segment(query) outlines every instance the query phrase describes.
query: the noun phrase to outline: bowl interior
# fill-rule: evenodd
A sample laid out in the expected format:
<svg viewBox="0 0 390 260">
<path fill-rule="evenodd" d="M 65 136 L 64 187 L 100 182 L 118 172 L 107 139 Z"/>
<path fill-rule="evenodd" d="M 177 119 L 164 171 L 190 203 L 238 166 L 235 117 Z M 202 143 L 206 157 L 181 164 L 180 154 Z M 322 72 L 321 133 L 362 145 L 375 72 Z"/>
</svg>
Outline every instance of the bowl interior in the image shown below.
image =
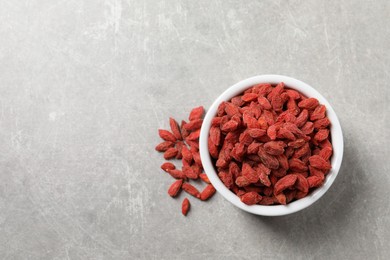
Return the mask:
<svg viewBox="0 0 390 260">
<path fill-rule="evenodd" d="M 201 129 L 200 140 L 200 153 L 203 166 L 206 173 L 211 182 L 219 193 L 225 198 L 236 206 L 248 212 L 255 214 L 269 216 L 277 216 L 289 214 L 303 209 L 309 206 L 319 199 L 329 188 L 334 181 L 339 171 L 341 165 L 343 153 L 343 138 L 340 124 L 335 112 L 329 103 L 320 93 L 310 86 L 303 82 L 290 77 L 278 75 L 262 75 L 246 79 L 237 83 L 229 88 L 218 97 L 207 112 Z M 327 115 L 331 123 L 330 130 L 333 149 L 333 154 L 331 160 L 332 169 L 327 175 L 323 185 L 312 192 L 306 197 L 285 205 L 275 205 L 269 206 L 255 205 L 249 206 L 241 202 L 239 198 L 225 186 L 219 178 L 215 169 L 210 155 L 208 151 L 208 142 L 209 130 L 211 126 L 211 120 L 216 115 L 219 104 L 223 101 L 228 101 L 233 97 L 241 93 L 248 88 L 256 84 L 263 83 L 267 83 L 276 84 L 284 81 L 286 87 L 297 90 L 308 97 L 314 97 L 318 99 L 320 103 L 325 105 L 327 109 Z"/>
</svg>

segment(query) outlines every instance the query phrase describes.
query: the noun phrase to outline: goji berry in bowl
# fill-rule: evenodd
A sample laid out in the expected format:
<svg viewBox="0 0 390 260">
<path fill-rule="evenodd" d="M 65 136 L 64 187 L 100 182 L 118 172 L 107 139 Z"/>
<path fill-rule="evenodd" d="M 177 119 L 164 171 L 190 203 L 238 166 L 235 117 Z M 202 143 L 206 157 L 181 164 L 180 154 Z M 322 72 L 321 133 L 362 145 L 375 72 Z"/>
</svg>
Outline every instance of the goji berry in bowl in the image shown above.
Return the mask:
<svg viewBox="0 0 390 260">
<path fill-rule="evenodd" d="M 241 209 L 254 214 L 269 216 L 280 216 L 296 212 L 310 206 L 326 193 L 337 176 L 342 162 L 343 152 L 343 137 L 341 127 L 335 112 L 327 100 L 318 92 L 306 83 L 290 77 L 278 75 L 260 75 L 239 82 L 229 88 L 218 97 L 208 111 L 204 119 L 200 135 L 200 154 L 204 169 L 209 179 L 219 193 L 226 199 Z"/>
</svg>

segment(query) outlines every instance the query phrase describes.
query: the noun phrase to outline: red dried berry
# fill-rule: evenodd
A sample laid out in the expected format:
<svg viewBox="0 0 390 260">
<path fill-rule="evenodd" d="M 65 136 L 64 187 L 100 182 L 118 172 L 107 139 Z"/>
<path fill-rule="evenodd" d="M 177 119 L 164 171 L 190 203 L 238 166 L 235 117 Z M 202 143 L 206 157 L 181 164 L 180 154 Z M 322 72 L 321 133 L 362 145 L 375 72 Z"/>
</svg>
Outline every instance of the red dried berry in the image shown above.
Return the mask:
<svg viewBox="0 0 390 260">
<path fill-rule="evenodd" d="M 178 153 L 178 149 L 174 148 L 169 148 L 169 149 L 165 151 L 164 155 L 164 159 L 168 160 L 174 158 Z"/>
<path fill-rule="evenodd" d="M 200 193 L 197 188 L 187 182 L 186 182 L 182 184 L 182 189 L 188 193 L 189 194 L 197 198 L 200 198 Z"/>
<path fill-rule="evenodd" d="M 191 133 L 186 139 L 187 144 L 189 139 L 189 141 L 193 141 L 199 139 L 200 133 L 200 129 L 197 130 L 193 132 L 191 132 Z"/>
<path fill-rule="evenodd" d="M 221 131 L 219 127 L 211 127 L 210 130 L 210 138 L 213 143 L 217 146 L 221 145 L 220 144 L 221 136 Z"/>
<path fill-rule="evenodd" d="M 277 169 L 279 166 L 279 162 L 277 158 L 267 153 L 263 147 L 259 147 L 258 155 L 260 158 L 263 164 L 267 167 L 271 169 Z"/>
<path fill-rule="evenodd" d="M 184 129 L 186 129 L 188 131 L 192 131 L 196 130 L 200 128 L 203 122 L 203 119 L 195 119 L 191 121 L 184 125 Z"/>
<path fill-rule="evenodd" d="M 313 188 L 321 186 L 323 182 L 323 179 L 317 176 L 311 176 L 307 178 L 307 181 L 310 188 Z"/>
<path fill-rule="evenodd" d="M 176 169 L 175 165 L 169 162 L 166 162 L 161 165 L 161 169 L 165 171 L 166 172 L 168 172 L 168 170 L 172 170 Z"/>
<path fill-rule="evenodd" d="M 181 188 L 181 186 L 183 182 L 183 180 L 179 179 L 181 180 L 178 180 L 172 183 L 169 189 L 168 190 L 168 194 L 172 197 L 176 197 L 179 192 Z"/>
<path fill-rule="evenodd" d="M 258 98 L 258 94 L 254 93 L 247 93 L 245 94 L 240 98 L 244 101 L 247 102 L 249 102 L 255 100 Z"/>
<path fill-rule="evenodd" d="M 289 160 L 289 169 L 293 171 L 303 172 L 308 170 L 308 168 L 304 162 L 303 162 L 297 158 L 293 158 Z"/>
<path fill-rule="evenodd" d="M 309 99 L 302 100 L 302 101 L 298 103 L 298 107 L 303 108 L 310 110 L 312 110 L 316 108 L 319 104 L 319 101 L 315 98 L 307 98 Z"/>
<path fill-rule="evenodd" d="M 297 125 L 297 127 L 301 127 L 307 122 L 309 114 L 308 110 L 304 109 L 303 109 L 297 118 L 296 117 L 295 125 Z"/>
<path fill-rule="evenodd" d="M 278 202 L 279 203 L 283 205 L 286 205 L 287 204 L 287 200 L 285 195 L 282 193 L 275 195 L 275 197 Z"/>
<path fill-rule="evenodd" d="M 182 203 L 182 213 L 185 217 L 187 215 L 190 208 L 190 203 L 188 199 L 186 198 L 185 198 Z"/>
<path fill-rule="evenodd" d="M 317 106 L 315 110 L 311 113 L 310 118 L 311 121 L 313 121 L 324 118 L 326 113 L 326 107 L 324 105 L 320 105 L 318 106 Z"/>
<path fill-rule="evenodd" d="M 171 170 L 167 170 L 167 171 L 173 178 L 178 179 L 186 179 L 186 178 L 185 174 L 182 171 L 175 169 Z"/>
<path fill-rule="evenodd" d="M 198 106 L 200 107 L 197 107 L 191 110 L 189 117 L 189 119 L 190 121 L 198 119 L 201 119 L 204 113 L 204 107 L 202 106 Z"/>
<path fill-rule="evenodd" d="M 159 129 L 158 131 L 159 135 L 163 140 L 167 141 L 176 142 L 177 138 L 170 132 L 166 130 L 162 129 Z"/>
<path fill-rule="evenodd" d="M 200 173 L 202 174 L 199 174 L 200 179 L 206 183 L 210 184 L 211 183 L 209 179 L 208 180 L 208 176 L 204 173 Z"/>
<path fill-rule="evenodd" d="M 318 155 L 322 157 L 323 159 L 327 161 L 328 160 L 331 158 L 333 151 L 332 147 L 327 146 L 320 150 L 320 151 Z"/>
<path fill-rule="evenodd" d="M 327 129 L 321 129 L 315 134 L 314 139 L 315 140 L 318 142 L 324 141 L 324 140 L 328 138 L 329 134 L 329 130 Z"/>
<path fill-rule="evenodd" d="M 255 192 L 248 192 L 241 196 L 241 201 L 246 204 L 248 205 L 252 205 L 256 204 L 261 201 L 262 197 L 262 196 Z"/>
<path fill-rule="evenodd" d="M 221 127 L 221 128 L 222 131 L 227 132 L 231 132 L 237 129 L 238 127 L 238 125 L 237 121 L 231 120 L 227 122 Z"/>
<path fill-rule="evenodd" d="M 183 145 L 182 147 L 182 151 L 181 151 L 183 159 L 184 159 L 188 162 L 191 163 L 193 159 L 192 153 L 188 149 L 186 145 Z"/>
<path fill-rule="evenodd" d="M 268 154 L 275 155 L 280 155 L 284 153 L 284 149 L 286 146 L 286 144 L 282 141 L 271 141 L 264 144 L 264 149 Z"/>
<path fill-rule="evenodd" d="M 310 165 L 318 169 L 323 170 L 327 170 L 331 169 L 331 167 L 330 163 L 320 156 L 318 155 L 314 155 L 310 157 L 309 160 Z"/>
<path fill-rule="evenodd" d="M 295 187 L 299 190 L 306 193 L 309 191 L 309 186 L 308 182 L 304 176 L 300 174 L 297 174 L 297 180 L 295 184 Z"/>
<path fill-rule="evenodd" d="M 174 142 L 169 141 L 165 141 L 159 144 L 155 147 L 155 150 L 160 152 L 164 152 L 169 149 L 169 148 L 174 147 Z"/>
<path fill-rule="evenodd" d="M 216 191 L 214 187 L 212 187 L 214 186 L 210 184 L 208 185 L 207 185 L 203 191 L 202 191 L 200 195 L 200 199 L 203 201 L 207 200 L 212 197 L 215 193 Z"/>
<path fill-rule="evenodd" d="M 170 116 L 169 121 L 171 130 L 173 134 L 177 140 L 182 140 L 182 137 L 181 132 L 178 125 L 177 121 L 171 117 Z"/>
<path fill-rule="evenodd" d="M 293 186 L 294 186 L 295 183 L 297 179 L 297 175 L 293 175 L 289 174 L 291 175 L 286 175 L 286 176 L 278 180 L 274 186 L 274 194 L 276 195 L 280 193 L 284 190 Z"/>
<path fill-rule="evenodd" d="M 330 120 L 326 117 L 315 121 L 313 125 L 314 129 L 318 129 L 316 130 L 323 128 L 327 128 L 330 124 Z"/>
</svg>

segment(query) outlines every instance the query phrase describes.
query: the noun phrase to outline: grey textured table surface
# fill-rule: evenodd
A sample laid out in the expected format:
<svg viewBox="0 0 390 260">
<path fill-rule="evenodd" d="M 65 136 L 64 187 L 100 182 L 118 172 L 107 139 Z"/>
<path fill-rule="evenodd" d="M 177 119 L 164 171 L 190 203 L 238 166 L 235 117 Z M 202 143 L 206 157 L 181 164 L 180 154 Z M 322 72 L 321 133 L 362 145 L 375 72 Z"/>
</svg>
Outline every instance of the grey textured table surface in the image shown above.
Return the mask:
<svg viewBox="0 0 390 260">
<path fill-rule="evenodd" d="M 24 1 L 2 0 L 0 7 L 0 259 L 287 259 L 384 259 L 390 255 L 389 130 L 390 5 L 388 0 L 312 1 L 182 1 L 114 1 Z M 253 216 L 238 209 L 218 195 L 205 204 L 192 199 L 193 209 L 185 219 L 180 212 L 181 198 L 174 200 L 165 194 L 172 179 L 158 169 L 163 157 L 153 150 L 158 141 L 157 128 L 168 128 L 167 117 L 185 118 L 190 109 L 197 105 L 210 106 L 214 99 L 229 86 L 249 76 L 269 73 L 285 74 L 302 80 L 312 85 L 328 99 L 338 114 L 344 131 L 345 145 L 344 161 L 338 178 L 325 196 L 310 208 L 289 216 L 273 218 Z"/>
</svg>

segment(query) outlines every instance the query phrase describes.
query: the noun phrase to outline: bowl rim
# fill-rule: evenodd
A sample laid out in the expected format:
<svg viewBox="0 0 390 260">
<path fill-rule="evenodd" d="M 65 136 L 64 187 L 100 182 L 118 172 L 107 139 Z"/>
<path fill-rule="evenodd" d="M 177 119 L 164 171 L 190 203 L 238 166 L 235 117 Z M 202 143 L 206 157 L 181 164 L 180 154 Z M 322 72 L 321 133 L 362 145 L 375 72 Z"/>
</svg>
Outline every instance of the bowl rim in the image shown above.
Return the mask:
<svg viewBox="0 0 390 260">
<path fill-rule="evenodd" d="M 260 75 L 248 78 L 238 82 L 227 89 L 219 96 L 216 99 L 210 107 L 205 116 L 201 130 L 199 142 L 200 148 L 200 154 L 204 170 L 212 184 L 223 197 L 234 205 L 243 210 L 254 214 L 266 216 L 280 216 L 290 214 L 301 210 L 310 206 L 325 194 L 333 183 L 338 174 L 342 162 L 344 146 L 341 126 L 337 116 L 333 108 L 327 100 L 316 90 L 308 84 L 294 78 L 287 76 L 272 74 Z M 304 198 L 295 201 L 286 205 L 272 205 L 268 206 L 262 205 L 246 205 L 232 192 L 225 186 L 219 178 L 213 165 L 208 149 L 208 137 L 212 119 L 216 114 L 218 106 L 222 101 L 226 101 L 235 96 L 241 93 L 246 89 L 256 84 L 265 83 L 277 84 L 283 82 L 287 87 L 297 90 L 309 97 L 314 97 L 318 99 L 320 103 L 325 105 L 327 109 L 327 115 L 331 123 L 330 131 L 332 140 L 333 150 L 331 161 L 332 168 L 327 175 L 323 185 Z"/>
</svg>

